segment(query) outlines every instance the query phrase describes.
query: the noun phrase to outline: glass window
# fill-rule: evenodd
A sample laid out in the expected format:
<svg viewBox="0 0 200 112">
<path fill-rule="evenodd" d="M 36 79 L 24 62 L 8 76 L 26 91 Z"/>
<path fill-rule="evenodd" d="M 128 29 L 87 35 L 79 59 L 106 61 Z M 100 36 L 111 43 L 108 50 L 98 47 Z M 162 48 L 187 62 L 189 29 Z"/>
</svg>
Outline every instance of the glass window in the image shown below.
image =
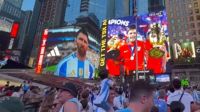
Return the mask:
<svg viewBox="0 0 200 112">
<path fill-rule="evenodd" d="M 195 2 L 194 5 L 194 7 L 198 7 L 198 2 Z"/>
<path fill-rule="evenodd" d="M 194 29 L 192 32 L 192 35 L 196 35 L 196 31 Z"/>
<path fill-rule="evenodd" d="M 190 26 L 191 28 L 195 28 L 195 24 L 193 23 L 191 23 Z"/>
<path fill-rule="evenodd" d="M 176 33 L 173 33 L 173 37 L 176 37 Z"/>
<path fill-rule="evenodd" d="M 171 23 L 174 24 L 174 19 L 173 20 L 172 18 Z"/>
<path fill-rule="evenodd" d="M 199 9 L 195 9 L 195 13 L 199 13 Z"/>
<path fill-rule="evenodd" d="M 194 17 L 192 15 L 189 20 L 192 21 L 194 21 Z"/>
<path fill-rule="evenodd" d="M 192 15 L 193 14 L 193 10 L 191 9 L 189 9 L 189 14 Z"/>
<path fill-rule="evenodd" d="M 197 23 L 198 28 L 200 28 L 200 23 Z"/>
<path fill-rule="evenodd" d="M 200 20 L 200 15 L 197 15 L 196 18 L 198 20 Z"/>
</svg>

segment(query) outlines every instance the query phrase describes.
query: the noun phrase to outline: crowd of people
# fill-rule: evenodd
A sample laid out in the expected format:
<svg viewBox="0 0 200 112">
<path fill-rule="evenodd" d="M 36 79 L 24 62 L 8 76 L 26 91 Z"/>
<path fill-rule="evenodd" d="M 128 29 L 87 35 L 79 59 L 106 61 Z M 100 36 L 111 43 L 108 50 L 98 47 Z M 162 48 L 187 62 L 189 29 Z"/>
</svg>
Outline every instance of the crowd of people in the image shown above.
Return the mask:
<svg viewBox="0 0 200 112">
<path fill-rule="evenodd" d="M 188 87 L 182 87 L 180 79 L 174 79 L 170 85 L 166 85 L 162 87 L 157 87 L 144 80 L 139 80 L 135 81 L 128 87 L 124 87 L 124 85 L 118 85 L 114 79 L 108 77 L 108 70 L 102 70 L 99 74 L 100 78 L 102 79 L 100 84 L 96 84 L 92 87 L 86 86 L 82 87 L 78 86 L 74 83 L 68 82 L 58 87 L 48 87 L 48 89 L 42 89 L 38 86 L 34 86 L 30 81 L 25 81 L 19 86 L 15 87 L 9 84 L 9 80 L 6 85 L 0 89 L 1 96 L 0 97 L 0 112 L 3 107 L 3 100 L 5 100 L 5 97 L 13 98 L 14 97 L 19 99 L 20 103 L 25 106 L 20 111 L 18 110 L 15 112 L 200 112 L 200 92 L 198 86 Z M 17 105 L 17 103 L 14 104 Z M 32 105 L 32 107 L 29 106 Z"/>
<path fill-rule="evenodd" d="M 97 85 L 92 88 L 85 87 L 81 89 L 76 87 L 73 83 L 66 83 L 64 86 L 57 89 L 55 95 L 53 105 L 54 105 L 50 112 L 199 112 L 200 110 L 200 96 L 199 98 L 200 93 L 197 86 L 189 87 L 182 87 L 180 79 L 174 79 L 170 85 L 166 85 L 162 87 L 157 87 L 144 80 L 138 80 L 132 83 L 128 88 L 123 86 L 118 85 L 113 79 L 108 77 L 108 73 L 105 69 L 104 71 L 100 71 L 100 78 L 102 79 L 100 84 L 98 87 Z"/>
</svg>

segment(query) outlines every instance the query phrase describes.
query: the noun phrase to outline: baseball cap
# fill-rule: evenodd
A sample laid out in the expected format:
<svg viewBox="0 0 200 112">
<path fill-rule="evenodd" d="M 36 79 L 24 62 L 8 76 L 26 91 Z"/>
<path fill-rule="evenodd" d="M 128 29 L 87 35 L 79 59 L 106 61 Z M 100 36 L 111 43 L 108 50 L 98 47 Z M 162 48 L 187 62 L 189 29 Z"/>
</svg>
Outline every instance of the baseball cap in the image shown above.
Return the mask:
<svg viewBox="0 0 200 112">
<path fill-rule="evenodd" d="M 73 83 L 65 83 L 63 86 L 59 87 L 60 89 L 65 90 L 69 92 L 70 92 L 71 95 L 75 97 L 77 97 L 78 93 L 78 91 L 76 87 Z"/>
</svg>

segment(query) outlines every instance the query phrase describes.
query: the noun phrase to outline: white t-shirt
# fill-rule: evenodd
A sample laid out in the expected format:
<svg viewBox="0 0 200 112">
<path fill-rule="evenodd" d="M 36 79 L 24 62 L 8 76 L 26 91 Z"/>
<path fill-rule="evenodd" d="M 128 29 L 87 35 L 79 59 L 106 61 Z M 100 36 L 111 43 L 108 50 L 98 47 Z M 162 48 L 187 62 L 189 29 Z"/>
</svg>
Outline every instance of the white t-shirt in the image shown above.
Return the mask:
<svg viewBox="0 0 200 112">
<path fill-rule="evenodd" d="M 194 101 L 192 95 L 191 95 L 188 93 L 184 92 L 184 96 L 183 94 L 181 101 L 184 105 L 185 106 L 185 110 L 182 112 L 191 112 L 191 103 Z M 170 102 L 177 101 L 180 99 L 182 92 L 181 90 L 176 90 L 176 91 L 168 96 L 167 103 L 169 105 L 172 103 Z"/>
</svg>

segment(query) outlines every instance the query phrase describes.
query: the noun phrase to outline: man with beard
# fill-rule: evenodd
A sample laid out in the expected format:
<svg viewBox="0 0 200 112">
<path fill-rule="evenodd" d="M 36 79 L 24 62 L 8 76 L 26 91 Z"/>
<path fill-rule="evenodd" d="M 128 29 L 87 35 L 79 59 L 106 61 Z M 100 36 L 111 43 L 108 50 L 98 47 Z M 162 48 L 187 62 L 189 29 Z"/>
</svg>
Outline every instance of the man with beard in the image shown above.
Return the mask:
<svg viewBox="0 0 200 112">
<path fill-rule="evenodd" d="M 89 43 L 88 35 L 86 31 L 84 29 L 80 29 L 77 33 L 77 34 L 76 38 L 75 43 L 77 46 L 77 51 L 68 56 L 63 59 L 58 63 L 56 72 L 55 74 L 62 77 L 74 77 L 85 78 L 89 78 L 89 79 L 93 77 L 94 71 L 94 67 L 86 57 L 86 53 L 88 49 Z"/>
</svg>

